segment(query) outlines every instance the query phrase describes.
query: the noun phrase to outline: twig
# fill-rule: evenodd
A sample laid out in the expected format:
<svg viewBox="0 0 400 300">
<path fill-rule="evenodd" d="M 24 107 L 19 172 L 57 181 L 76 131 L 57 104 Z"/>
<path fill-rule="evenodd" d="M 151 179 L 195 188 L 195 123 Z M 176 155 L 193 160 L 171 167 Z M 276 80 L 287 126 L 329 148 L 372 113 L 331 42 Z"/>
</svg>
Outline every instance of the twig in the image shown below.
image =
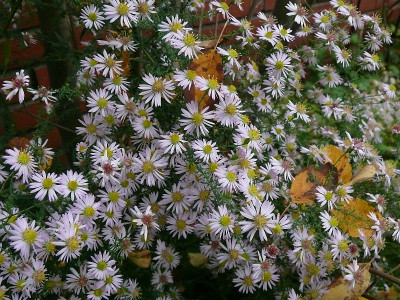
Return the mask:
<svg viewBox="0 0 400 300">
<path fill-rule="evenodd" d="M 75 131 L 71 129 L 58 124 L 50 120 L 49 120 L 53 125 L 62 129 L 70 132 L 75 133 Z M 39 118 L 39 116 L 32 113 L 28 111 L 22 111 L 25 113 L 33 117 L 38 118 Z"/>
<path fill-rule="evenodd" d="M 376 269 L 372 268 L 369 269 L 370 273 L 375 274 L 377 276 L 381 277 L 394 283 L 395 283 L 400 286 L 400 279 L 391 275 L 388 274 Z"/>
<path fill-rule="evenodd" d="M 216 44 L 214 48 L 214 52 L 215 51 L 221 39 L 223 33 L 229 21 L 230 20 L 227 20 L 224 25 L 222 30 L 219 36 Z"/>
<path fill-rule="evenodd" d="M 278 221 L 280 221 L 281 220 L 283 216 L 292 204 L 293 203 L 289 203 L 288 205 L 280 216 Z"/>
<path fill-rule="evenodd" d="M 391 274 L 396 270 L 400 268 L 400 264 L 397 265 L 397 266 L 391 269 L 388 273 Z"/>
<path fill-rule="evenodd" d="M 370 300 L 380 300 L 377 298 L 367 294 L 363 294 L 362 297 L 363 297 Z"/>
<path fill-rule="evenodd" d="M 202 27 L 203 19 L 204 8 L 202 5 L 200 15 L 201 17 L 199 21 L 198 31 L 198 35 L 201 36 Z"/>
</svg>

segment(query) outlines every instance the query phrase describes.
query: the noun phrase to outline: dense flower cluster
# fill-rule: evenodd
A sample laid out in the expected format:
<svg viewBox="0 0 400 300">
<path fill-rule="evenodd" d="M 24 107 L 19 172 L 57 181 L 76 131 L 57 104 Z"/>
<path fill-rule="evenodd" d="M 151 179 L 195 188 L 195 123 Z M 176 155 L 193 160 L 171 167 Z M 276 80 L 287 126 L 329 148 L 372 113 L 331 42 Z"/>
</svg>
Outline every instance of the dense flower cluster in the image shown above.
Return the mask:
<svg viewBox="0 0 400 300">
<path fill-rule="evenodd" d="M 180 298 L 172 273 L 188 255 L 175 249 L 189 237 L 196 241 L 197 251 L 204 256 L 207 266 L 215 276 L 225 273 L 233 274 L 233 285 L 242 293 L 269 291 L 281 299 L 321 299 L 334 278 L 342 273 L 353 289 L 359 277 L 359 262 L 368 262 L 373 258 L 378 258 L 386 236 L 400 243 L 400 214 L 387 211 L 388 195 L 399 192 L 399 171 L 393 161 L 385 161 L 373 145 L 381 143 L 384 130 L 400 132 L 394 124 L 400 110 L 395 84 L 389 80 L 375 81 L 374 93 L 357 86 L 355 74 L 379 70 L 382 66 L 379 50 L 392 41 L 378 16 L 362 15 L 354 6 L 343 1 L 331 0 L 332 8 L 314 14 L 299 4 L 289 3 L 286 8 L 298 26 L 297 32 L 278 24 L 273 16 L 257 15 L 264 24 L 254 28 L 248 20 L 238 20 L 229 13 L 231 6 L 241 6 L 241 2 L 210 2 L 210 12 L 214 15 L 221 14 L 237 31 L 236 44 L 214 46 L 223 61 L 223 80 L 218 80 L 215 73 L 203 77 L 189 63 L 206 50 L 186 19 L 177 14 L 164 16 L 169 3 L 150 0 L 111 0 L 101 5 L 90 4 L 81 10 L 80 20 L 85 27 L 103 37 L 97 40 L 98 52 L 83 58 L 77 77 L 87 110 L 75 131 L 83 140 L 77 144 L 75 169 L 57 175 L 47 169 L 54 153 L 39 139 L 25 147 L 6 149 L 0 167 L 0 183 L 12 182 L 16 191 L 46 205 L 47 216 L 40 222 L 26 216 L 23 211 L 0 203 L 1 236 L 0 265 L 0 299 L 29 299 L 43 292 L 57 294 L 62 299 L 137 299 L 151 289 L 157 299 Z M 315 188 L 315 201 L 305 205 L 292 202 L 290 188 L 296 174 L 307 165 L 334 164 L 327 150 L 327 145 L 334 145 L 344 152 L 355 169 L 367 164 L 375 166 L 376 173 L 368 190 L 359 189 L 357 184 L 347 185 L 340 181 L 330 185 L 319 183 Z M 378 211 L 369 213 L 370 228 L 360 228 L 356 237 L 341 227 L 338 215 L 332 212 L 357 199 L 362 198 Z M 51 91 L 28 89 L 29 79 L 22 69 L 13 80 L 5 82 L 2 89 L 8 92 L 7 100 L 16 95 L 21 103 L 27 90 L 47 103 L 56 100 Z M 151 250 L 151 282 L 138 282 L 135 275 L 122 270 L 121 263 L 144 250 Z M 151 24 L 154 50 L 134 36 L 132 29 L 148 28 Z M 363 30 L 361 43 L 352 48 L 350 31 Z M 191 0 L 188 11 L 203 11 L 204 2 Z M 282 279 L 289 271 L 297 278 L 290 284 Z M 298 39 L 305 39 L 306 43 L 300 47 Z M 53 264 L 69 267 L 54 269 Z M 166 54 L 157 57 L 151 52 Z"/>
</svg>

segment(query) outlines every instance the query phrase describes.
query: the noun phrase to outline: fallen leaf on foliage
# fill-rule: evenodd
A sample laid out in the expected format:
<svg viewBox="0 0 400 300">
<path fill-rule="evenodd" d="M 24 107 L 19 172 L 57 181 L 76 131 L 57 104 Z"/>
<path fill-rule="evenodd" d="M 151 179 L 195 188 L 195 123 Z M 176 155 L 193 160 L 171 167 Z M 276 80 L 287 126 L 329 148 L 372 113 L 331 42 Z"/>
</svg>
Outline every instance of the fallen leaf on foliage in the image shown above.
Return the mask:
<svg viewBox="0 0 400 300">
<path fill-rule="evenodd" d="M 195 71 L 198 76 L 201 76 L 207 79 L 210 78 L 214 78 L 220 83 L 222 82 L 224 73 L 223 72 L 222 59 L 219 53 L 212 49 L 210 50 L 206 50 L 191 62 L 188 69 Z M 209 97 L 206 93 L 206 91 L 202 91 L 192 85 L 191 89 L 186 89 L 184 93 L 185 98 L 188 103 L 194 100 L 200 102 L 199 109 L 201 110 L 206 106 L 213 107 L 216 102 Z"/>
<path fill-rule="evenodd" d="M 150 250 L 135 250 L 133 251 L 128 253 L 128 256 L 134 264 L 141 268 L 147 268 L 150 266 L 151 260 L 151 254 Z"/>
<path fill-rule="evenodd" d="M 219 39 L 214 39 L 210 40 L 205 40 L 200 42 L 199 45 L 201 47 L 205 49 L 208 49 L 215 48 L 216 44 L 217 46 L 218 40 Z"/>
<path fill-rule="evenodd" d="M 336 187 L 338 180 L 338 175 L 335 168 L 329 163 L 325 163 L 327 164 L 322 165 L 315 171 L 313 166 L 309 166 L 303 169 L 297 174 L 292 182 L 290 193 L 292 203 L 303 204 L 311 202 L 316 199 L 316 188 L 319 186 L 332 187 Z M 328 176 L 332 176 L 332 178 L 327 178 Z"/>
<path fill-rule="evenodd" d="M 359 237 L 358 229 L 363 230 L 366 237 L 368 238 L 372 236 L 375 230 L 369 229 L 374 223 L 368 216 L 369 212 L 374 212 L 380 220 L 381 216 L 382 217 L 381 213 L 372 206 L 370 205 L 364 200 L 357 198 L 355 198 L 346 203 L 336 209 L 331 211 L 332 215 L 339 221 L 338 225 L 341 230 L 347 233 L 352 237 Z"/>
<path fill-rule="evenodd" d="M 189 262 L 192 266 L 197 267 L 199 267 L 207 263 L 208 259 L 206 256 L 200 253 L 188 253 Z"/>
<path fill-rule="evenodd" d="M 370 264 L 359 263 L 361 274 L 361 278 L 355 282 L 355 286 L 353 290 L 351 290 L 349 281 L 345 280 L 343 274 L 334 279 L 330 285 L 329 285 L 327 294 L 323 295 L 322 300 L 336 300 L 340 299 L 351 300 L 357 300 L 365 291 L 368 287 L 370 282 L 371 275 L 369 271 Z"/>
<path fill-rule="evenodd" d="M 130 59 L 128 51 L 122 51 L 122 64 L 121 66 L 123 70 L 122 75 L 124 77 L 128 77 L 130 74 Z"/>
<path fill-rule="evenodd" d="M 8 142 L 7 146 L 10 148 L 16 148 L 20 150 L 22 150 L 24 149 L 30 144 L 28 139 L 23 137 L 14 137 Z"/>
<path fill-rule="evenodd" d="M 399 299 L 399 295 L 395 288 L 393 286 L 391 287 L 390 287 L 388 291 L 378 291 L 377 294 L 378 299 L 392 300 L 396 300 Z"/>
<path fill-rule="evenodd" d="M 376 173 L 376 168 L 375 166 L 371 164 L 372 165 L 367 165 L 362 168 L 360 172 L 356 175 L 348 182 L 343 185 L 345 186 L 349 186 L 359 182 L 365 181 L 370 179 L 374 177 Z"/>
<path fill-rule="evenodd" d="M 327 145 L 322 149 L 327 155 L 331 161 L 331 164 L 336 167 L 336 168 L 338 172 L 338 180 L 344 183 L 346 183 L 350 181 L 352 177 L 352 169 L 348 156 L 342 151 L 337 147 L 332 145 Z"/>
</svg>

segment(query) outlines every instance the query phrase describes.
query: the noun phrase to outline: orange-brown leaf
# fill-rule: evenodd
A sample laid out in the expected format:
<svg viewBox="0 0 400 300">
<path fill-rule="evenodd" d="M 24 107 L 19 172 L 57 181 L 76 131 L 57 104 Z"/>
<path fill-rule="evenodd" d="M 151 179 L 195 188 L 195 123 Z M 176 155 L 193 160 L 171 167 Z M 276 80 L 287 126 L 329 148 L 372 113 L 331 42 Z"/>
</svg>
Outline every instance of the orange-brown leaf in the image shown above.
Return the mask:
<svg viewBox="0 0 400 300">
<path fill-rule="evenodd" d="M 350 181 L 343 185 L 345 186 L 349 186 L 359 182 L 362 182 L 371 179 L 375 176 L 377 170 L 376 169 L 375 165 L 371 164 L 369 165 L 365 165 L 358 174 L 353 177 Z"/>
<path fill-rule="evenodd" d="M 201 76 L 207 79 L 212 77 L 220 83 L 222 83 L 223 77 L 223 70 L 222 59 L 219 53 L 212 49 L 205 51 L 196 58 L 192 60 L 191 64 L 189 65 L 189 69 L 195 71 L 198 76 Z M 207 95 L 205 91 L 202 91 L 192 85 L 191 89 L 186 89 L 184 95 L 187 102 L 190 102 L 194 100 L 200 102 L 200 109 L 202 109 L 206 106 L 213 107 L 216 102 Z"/>
<path fill-rule="evenodd" d="M 8 142 L 7 146 L 10 148 L 16 148 L 20 150 L 22 150 L 26 148 L 29 144 L 29 140 L 27 138 L 23 137 L 14 137 Z"/>
<path fill-rule="evenodd" d="M 332 145 L 327 145 L 322 149 L 327 155 L 330 159 L 331 160 L 331 164 L 335 166 L 338 172 L 338 180 L 344 183 L 346 183 L 350 181 L 352 177 L 352 169 L 348 156 L 348 154 L 346 154 L 337 147 Z"/>
<path fill-rule="evenodd" d="M 293 203 L 302 204 L 308 203 L 314 201 L 316 198 L 316 188 L 319 186 L 324 186 L 330 188 L 337 185 L 338 181 L 338 178 L 336 170 L 330 163 L 326 163 L 328 164 L 321 165 L 316 171 L 313 166 L 309 166 L 300 171 L 295 177 L 292 183 L 290 191 L 290 195 Z"/>
<path fill-rule="evenodd" d="M 371 277 L 369 270 L 370 264 L 359 263 L 361 273 L 361 277 L 357 280 L 355 284 L 354 289 L 351 289 L 349 282 L 345 280 L 343 274 L 334 279 L 330 285 L 329 285 L 327 293 L 322 297 L 322 300 L 336 300 L 340 299 L 353 300 L 357 300 L 365 292 L 369 285 Z"/>
<path fill-rule="evenodd" d="M 356 198 L 349 201 L 349 203 L 345 203 L 331 212 L 334 217 L 336 217 L 339 222 L 339 228 L 343 231 L 347 233 L 352 237 L 359 237 L 358 229 L 363 230 L 364 234 L 368 238 L 372 236 L 375 230 L 370 229 L 374 223 L 368 216 L 369 213 L 372 212 L 376 214 L 378 218 L 382 217 L 381 213 L 374 208 L 374 207 L 370 205 L 364 200 Z"/>
<path fill-rule="evenodd" d="M 135 250 L 133 251 L 128 253 L 128 256 L 134 264 L 141 268 L 147 268 L 150 266 L 151 260 L 151 254 L 150 250 Z"/>
</svg>

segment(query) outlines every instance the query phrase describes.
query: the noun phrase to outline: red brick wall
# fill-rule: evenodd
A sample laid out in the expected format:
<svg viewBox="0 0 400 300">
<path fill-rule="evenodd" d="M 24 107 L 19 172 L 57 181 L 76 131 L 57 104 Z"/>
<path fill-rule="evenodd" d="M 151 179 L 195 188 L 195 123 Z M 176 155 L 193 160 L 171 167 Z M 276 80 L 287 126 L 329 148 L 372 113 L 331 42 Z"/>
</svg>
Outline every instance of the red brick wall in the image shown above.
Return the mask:
<svg viewBox="0 0 400 300">
<path fill-rule="evenodd" d="M 10 79 L 22 68 L 33 70 L 33 74 L 28 74 L 34 77 L 38 84 L 46 87 L 51 88 L 46 65 L 41 60 L 44 54 L 44 50 L 40 42 L 29 46 L 28 48 L 20 48 L 20 41 L 16 39 L 9 40 L 11 49 L 11 53 L 4 78 L 0 78 L 0 87 L 4 80 Z M 42 103 L 27 101 L 24 107 L 15 100 L 6 102 L 9 110 L 15 122 L 16 130 L 25 136 L 29 137 L 29 134 L 36 125 L 36 118 L 32 115 L 37 115 L 41 107 L 45 108 Z M 400 13 L 400 7 L 396 4 L 398 0 L 360 0 L 360 10 L 365 13 L 381 13 L 386 1 L 386 13 L 389 20 L 393 20 L 397 19 Z M 243 0 L 243 11 L 233 7 L 231 11 L 235 17 L 240 18 L 248 16 L 253 1 L 257 1 L 254 11 L 254 17 L 261 11 L 269 14 L 273 9 L 277 0 Z M 27 32 L 32 33 L 39 32 L 39 20 L 32 12 L 33 8 L 24 8 L 22 12 L 22 17 L 18 20 L 17 27 L 21 32 Z M 204 19 L 202 23 L 202 34 L 214 34 L 215 30 L 215 20 Z M 49 133 L 49 145 L 53 147 L 59 146 L 61 142 L 58 130 L 55 128 Z M 313 10 L 319 11 L 330 7 L 329 1 L 314 0 Z M 5 47 L 6 40 L 0 40 L 0 64 L 4 63 Z M 79 44 L 81 29 L 76 28 L 75 33 L 76 40 Z M 0 119 L 0 134 L 4 134 L 4 124 Z M 218 27 L 219 31 L 223 28 L 224 21 L 220 20 Z M 353 4 L 357 5 L 359 0 L 351 0 Z M 251 20 L 256 24 L 257 20 Z"/>
</svg>

